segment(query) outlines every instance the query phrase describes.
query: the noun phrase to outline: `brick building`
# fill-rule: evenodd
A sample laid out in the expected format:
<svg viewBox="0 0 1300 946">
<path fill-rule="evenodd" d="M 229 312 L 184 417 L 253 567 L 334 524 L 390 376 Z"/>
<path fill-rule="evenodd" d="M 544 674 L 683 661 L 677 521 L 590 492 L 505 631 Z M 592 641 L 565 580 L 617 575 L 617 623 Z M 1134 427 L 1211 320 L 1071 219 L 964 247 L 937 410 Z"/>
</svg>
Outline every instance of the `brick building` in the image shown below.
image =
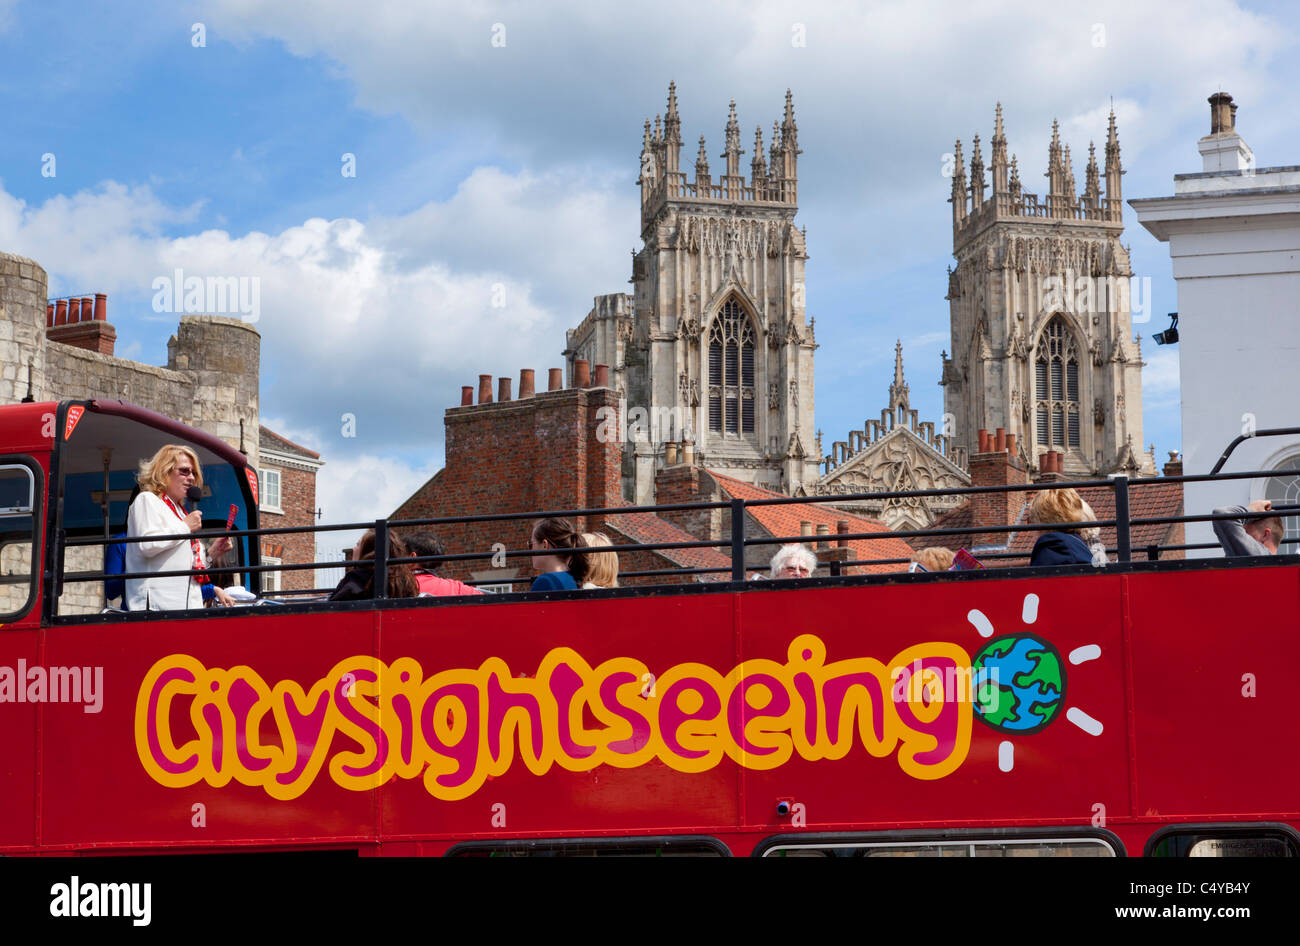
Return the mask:
<svg viewBox="0 0 1300 946">
<path fill-rule="evenodd" d="M 262 425 L 258 427 L 261 463 L 258 469 L 260 524 L 262 528 L 314 527 L 316 520 L 316 474 L 323 464 L 319 453 L 297 444 Z M 315 533 L 292 533 L 262 537 L 262 564 L 304 563 L 316 560 Z M 316 587 L 314 570 L 300 570 L 263 573 L 261 587 L 265 591 L 306 590 Z"/>
<path fill-rule="evenodd" d="M 562 369 L 552 369 L 548 392 L 535 392 L 533 370 L 521 371 L 519 398 L 511 398 L 512 379 L 501 378 L 494 400 L 491 376 L 481 375 L 475 404 L 473 386 L 462 387 L 462 405 L 446 411 L 446 466 L 392 513 L 394 519 L 450 517 L 627 506 L 622 493 L 623 440 L 611 434 L 619 407 L 619 393 L 609 386 L 608 368 L 598 364 L 593 384 L 586 361 L 577 360 L 576 387 L 564 388 Z M 615 544 L 716 542 L 723 546 L 620 553 L 620 584 L 667 580 L 662 575 L 628 575 L 637 572 L 688 569 L 698 582 L 730 578 L 730 508 L 717 509 L 601 514 L 574 517 L 580 531 L 604 531 Z M 527 550 L 532 519 L 447 524 L 431 528 L 451 554 L 478 553 L 483 559 L 448 562 L 441 571 L 448 576 L 490 582 L 495 590 L 525 591 L 533 575 L 527 555 L 500 557 L 500 549 Z M 691 444 L 667 444 L 664 467 L 655 475 L 655 494 L 658 504 L 778 498 L 779 494 L 698 466 Z M 747 509 L 746 535 L 752 538 L 799 535 L 802 528 L 816 542 L 813 527 L 822 526 L 829 546 L 832 531 L 889 533 L 880 523 L 809 503 Z M 855 558 L 909 558 L 912 550 L 904 541 L 894 539 L 853 541 L 845 554 Z M 765 571 L 777 547 L 754 545 L 747 550 L 747 568 Z M 871 570 L 899 570 L 902 565 L 872 566 Z"/>
</svg>

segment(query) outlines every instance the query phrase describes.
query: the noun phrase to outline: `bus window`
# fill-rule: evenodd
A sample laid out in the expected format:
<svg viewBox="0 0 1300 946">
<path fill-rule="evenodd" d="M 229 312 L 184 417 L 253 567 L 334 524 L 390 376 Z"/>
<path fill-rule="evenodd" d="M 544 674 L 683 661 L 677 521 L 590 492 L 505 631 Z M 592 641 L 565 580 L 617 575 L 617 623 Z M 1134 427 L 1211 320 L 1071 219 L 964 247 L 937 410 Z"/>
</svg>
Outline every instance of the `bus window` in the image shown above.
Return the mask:
<svg viewBox="0 0 1300 946">
<path fill-rule="evenodd" d="M 1173 828 L 1157 832 L 1148 844 L 1148 856 L 1157 857 L 1291 857 L 1300 856 L 1300 845 L 1293 830 L 1284 826 L 1248 825 L 1221 825 Z"/>
<path fill-rule="evenodd" d="M 838 842 L 823 836 L 813 842 L 803 843 L 796 839 L 781 839 L 762 850 L 761 857 L 816 856 L 865 857 L 1113 857 L 1117 855 L 1115 848 L 1104 839 L 1091 837 L 1055 838 L 1047 837 L 1025 838 L 979 838 L 925 841 L 873 841 L 848 838 Z"/>
<path fill-rule="evenodd" d="M 35 590 L 34 571 L 32 567 L 35 531 L 36 479 L 31 469 L 23 464 L 0 464 L 0 623 L 6 623 L 22 616 L 31 607 Z"/>
<path fill-rule="evenodd" d="M 713 838 L 683 837 L 600 839 L 549 839 L 521 841 L 472 842 L 455 846 L 446 853 L 450 857 L 726 857 L 730 853 L 721 842 Z"/>
</svg>

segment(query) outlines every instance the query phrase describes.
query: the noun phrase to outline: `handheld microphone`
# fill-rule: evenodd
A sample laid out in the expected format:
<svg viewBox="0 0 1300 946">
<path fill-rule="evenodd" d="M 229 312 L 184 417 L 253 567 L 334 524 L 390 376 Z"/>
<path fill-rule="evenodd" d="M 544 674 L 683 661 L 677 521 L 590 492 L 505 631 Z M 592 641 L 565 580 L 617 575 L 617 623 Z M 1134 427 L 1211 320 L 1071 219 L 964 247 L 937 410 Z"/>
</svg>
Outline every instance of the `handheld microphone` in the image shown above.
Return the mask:
<svg viewBox="0 0 1300 946">
<path fill-rule="evenodd" d="M 202 497 L 202 488 L 196 485 L 192 485 L 187 488 L 186 496 L 187 502 L 187 512 L 193 511 L 193 504 L 198 503 Z"/>
</svg>

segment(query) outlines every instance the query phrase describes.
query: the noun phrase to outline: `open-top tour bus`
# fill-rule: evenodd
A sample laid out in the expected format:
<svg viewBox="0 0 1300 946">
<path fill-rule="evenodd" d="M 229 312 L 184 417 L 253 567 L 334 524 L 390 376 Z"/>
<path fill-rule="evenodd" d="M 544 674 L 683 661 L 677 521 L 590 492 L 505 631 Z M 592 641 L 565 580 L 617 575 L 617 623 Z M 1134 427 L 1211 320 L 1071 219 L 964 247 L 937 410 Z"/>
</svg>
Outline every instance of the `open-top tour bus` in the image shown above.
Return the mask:
<svg viewBox="0 0 1300 946">
<path fill-rule="evenodd" d="M 245 583 L 259 569 L 255 474 L 242 454 L 213 437 L 122 402 L 84 401 L 0 407 L 0 853 L 310 850 L 389 854 L 1003 855 L 1048 856 L 1295 854 L 1300 851 L 1299 730 L 1290 671 L 1300 664 L 1300 558 L 1126 561 L 1109 565 L 852 576 L 744 583 L 742 561 L 729 580 L 596 591 L 277 605 L 185 612 L 101 613 L 76 597 L 102 569 L 102 543 L 118 531 L 139 461 L 168 441 L 190 444 L 203 463 L 205 527 L 221 528 L 233 503 Z"/>
</svg>

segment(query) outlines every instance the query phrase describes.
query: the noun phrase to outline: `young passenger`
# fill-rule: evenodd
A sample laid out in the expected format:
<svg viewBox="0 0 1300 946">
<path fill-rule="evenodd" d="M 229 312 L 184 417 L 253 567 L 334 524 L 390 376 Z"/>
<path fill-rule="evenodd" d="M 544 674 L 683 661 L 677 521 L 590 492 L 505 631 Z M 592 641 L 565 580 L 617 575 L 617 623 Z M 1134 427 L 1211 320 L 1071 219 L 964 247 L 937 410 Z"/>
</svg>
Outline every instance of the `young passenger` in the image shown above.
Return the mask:
<svg viewBox="0 0 1300 946">
<path fill-rule="evenodd" d="M 579 544 L 579 535 L 569 520 L 560 518 L 545 518 L 535 525 L 530 538 L 530 547 L 535 553 L 532 557 L 532 567 L 541 573 L 530 586 L 530 590 L 542 591 L 578 589 L 587 576 L 587 565 L 586 556 L 576 550 Z"/>
<path fill-rule="evenodd" d="M 356 566 L 347 571 L 328 600 L 333 601 L 370 599 L 374 597 L 374 571 L 373 564 L 375 539 L 374 530 L 368 530 L 358 541 L 354 549 L 351 561 Z M 410 557 L 411 553 L 401 538 L 390 533 L 388 539 L 388 553 L 390 561 L 387 567 L 387 594 L 389 598 L 415 597 L 420 593 L 410 565 L 392 563 L 390 559 Z"/>
<path fill-rule="evenodd" d="M 485 593 L 477 588 L 456 580 L 444 578 L 435 574 L 441 563 L 428 562 L 416 564 L 411 568 L 420 594 L 434 596 L 479 595 Z M 431 556 L 440 556 L 446 554 L 445 549 L 433 534 L 428 532 L 416 532 L 405 535 L 405 542 L 410 555 L 418 557 Z"/>
<path fill-rule="evenodd" d="M 614 588 L 618 587 L 618 579 L 619 563 L 617 553 L 609 551 L 605 552 L 593 552 L 585 554 L 588 564 L 588 576 L 582 587 L 585 589 Z M 580 544 L 588 548 L 607 547 L 613 544 L 605 533 L 583 533 L 580 537 Z"/>
<path fill-rule="evenodd" d="M 1063 531 L 1041 532 L 1036 540 L 1031 556 L 1031 565 L 1062 565 L 1093 562 L 1093 552 L 1087 543 L 1078 533 L 1077 524 L 1086 521 L 1082 500 L 1077 491 L 1071 488 L 1039 491 L 1032 500 L 1027 519 L 1031 523 L 1048 523 L 1075 524 L 1074 528 Z"/>
<path fill-rule="evenodd" d="M 1284 535 L 1284 528 L 1281 518 L 1275 514 L 1270 517 L 1254 518 L 1243 522 L 1241 518 L 1216 520 L 1212 522 L 1214 531 L 1226 557 L 1278 555 L 1280 542 Z M 1213 514 L 1245 516 L 1248 512 L 1259 513 L 1272 511 L 1271 500 L 1262 499 L 1251 502 L 1249 508 L 1234 506 L 1215 508 Z"/>
</svg>

